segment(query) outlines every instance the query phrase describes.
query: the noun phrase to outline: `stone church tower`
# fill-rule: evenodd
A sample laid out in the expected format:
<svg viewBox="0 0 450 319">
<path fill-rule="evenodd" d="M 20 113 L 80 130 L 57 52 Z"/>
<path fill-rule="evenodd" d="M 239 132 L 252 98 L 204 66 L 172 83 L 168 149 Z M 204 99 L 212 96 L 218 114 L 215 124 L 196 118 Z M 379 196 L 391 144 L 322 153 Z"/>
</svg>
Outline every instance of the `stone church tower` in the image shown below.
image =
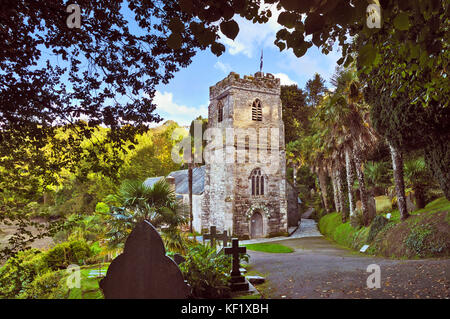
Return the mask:
<svg viewBox="0 0 450 319">
<path fill-rule="evenodd" d="M 223 144 L 226 150 L 218 157 L 206 164 L 204 192 L 201 225 L 204 230 L 213 225 L 220 231 L 227 230 L 229 234 L 242 239 L 261 237 L 287 235 L 288 230 L 287 211 L 287 191 L 284 134 L 284 125 L 282 119 L 282 108 L 280 96 L 280 80 L 269 74 L 257 73 L 253 76 L 245 76 L 241 79 L 238 74 L 231 72 L 227 77 L 210 88 L 210 101 L 208 113 L 208 127 L 222 132 Z M 217 147 L 210 147 L 205 150 L 206 157 L 216 151 Z M 231 138 L 229 131 L 235 132 Z"/>
</svg>

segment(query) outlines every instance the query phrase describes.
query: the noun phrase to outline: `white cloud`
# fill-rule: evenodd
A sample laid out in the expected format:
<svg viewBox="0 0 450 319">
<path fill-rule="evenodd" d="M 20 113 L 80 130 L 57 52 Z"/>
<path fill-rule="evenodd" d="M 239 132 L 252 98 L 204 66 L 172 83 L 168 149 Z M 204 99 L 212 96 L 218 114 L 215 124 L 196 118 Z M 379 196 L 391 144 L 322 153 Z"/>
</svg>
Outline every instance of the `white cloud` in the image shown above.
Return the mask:
<svg viewBox="0 0 450 319">
<path fill-rule="evenodd" d="M 166 120 L 172 120 L 176 121 L 180 125 L 190 125 L 191 121 L 197 117 L 201 115 L 203 117 L 207 117 L 208 113 L 208 103 L 201 105 L 197 107 L 191 107 L 183 105 L 176 104 L 173 100 L 173 94 L 170 92 L 164 92 L 156 91 L 154 96 L 153 103 L 157 105 L 156 113 L 162 116 Z"/>
<path fill-rule="evenodd" d="M 282 85 L 294 85 L 294 84 L 298 86 L 298 83 L 291 79 L 290 79 L 288 75 L 284 73 L 277 73 L 273 74 L 275 77 L 280 79 L 281 86 Z"/>
<path fill-rule="evenodd" d="M 221 70 L 223 73 L 228 74 L 232 71 L 232 67 L 228 64 L 218 61 L 214 64 L 214 68 Z"/>
<path fill-rule="evenodd" d="M 268 22 L 263 24 L 255 23 L 239 16 L 235 15 L 234 19 L 235 19 L 239 26 L 239 32 L 236 38 L 232 40 L 228 38 L 220 32 L 221 41 L 227 48 L 227 52 L 232 55 L 243 54 L 250 58 L 252 58 L 255 54 L 259 54 L 261 48 L 268 47 L 273 47 L 276 33 L 281 27 L 277 22 L 278 16 L 281 11 L 278 11 L 274 5 L 271 8 L 272 15 Z"/>
<path fill-rule="evenodd" d="M 328 81 L 334 73 L 336 65 L 336 61 L 340 58 L 341 54 L 338 49 L 337 45 L 335 45 L 332 52 L 327 55 L 322 54 L 318 48 L 314 46 L 309 49 L 305 55 L 298 59 L 290 49 L 282 52 L 284 58 L 280 60 L 277 66 L 279 70 L 284 70 L 295 73 L 298 78 L 302 78 L 311 79 L 315 73 L 319 73 L 324 79 Z"/>
</svg>

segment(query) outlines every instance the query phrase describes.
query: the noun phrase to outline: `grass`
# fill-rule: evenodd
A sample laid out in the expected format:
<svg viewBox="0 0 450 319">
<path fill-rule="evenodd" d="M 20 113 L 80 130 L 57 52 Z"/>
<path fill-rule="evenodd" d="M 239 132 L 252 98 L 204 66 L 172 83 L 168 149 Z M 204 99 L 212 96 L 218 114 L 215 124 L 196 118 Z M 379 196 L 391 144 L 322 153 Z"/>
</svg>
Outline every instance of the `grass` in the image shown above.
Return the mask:
<svg viewBox="0 0 450 319">
<path fill-rule="evenodd" d="M 291 248 L 280 244 L 259 243 L 255 244 L 249 244 L 245 245 L 249 250 L 262 252 L 271 253 L 291 253 L 295 250 Z"/>
<path fill-rule="evenodd" d="M 60 286 L 59 291 L 68 299 L 102 299 L 104 298 L 99 286 L 99 281 L 104 277 L 96 278 L 89 278 L 89 273 L 93 270 L 99 270 L 99 265 L 83 266 L 80 271 L 81 277 L 80 288 L 76 288 L 68 289 L 66 284 L 67 276 L 64 276 L 60 282 Z M 106 272 L 109 265 L 107 264 L 102 264 L 102 272 Z"/>
<path fill-rule="evenodd" d="M 398 210 L 391 211 L 391 217 L 389 221 L 378 233 L 373 241 L 369 242 L 368 237 L 371 226 L 367 227 L 353 228 L 349 222 L 342 224 L 341 213 L 329 213 L 320 219 L 318 225 L 320 232 L 330 239 L 343 246 L 358 250 L 365 244 L 370 244 L 367 254 L 381 255 L 387 257 L 406 258 L 442 257 L 450 255 L 449 222 L 450 203 L 446 198 L 442 197 L 430 203 L 424 208 L 410 213 L 411 217 L 404 221 L 400 221 L 400 216 Z M 387 211 L 383 209 L 381 215 L 386 216 Z"/>
</svg>

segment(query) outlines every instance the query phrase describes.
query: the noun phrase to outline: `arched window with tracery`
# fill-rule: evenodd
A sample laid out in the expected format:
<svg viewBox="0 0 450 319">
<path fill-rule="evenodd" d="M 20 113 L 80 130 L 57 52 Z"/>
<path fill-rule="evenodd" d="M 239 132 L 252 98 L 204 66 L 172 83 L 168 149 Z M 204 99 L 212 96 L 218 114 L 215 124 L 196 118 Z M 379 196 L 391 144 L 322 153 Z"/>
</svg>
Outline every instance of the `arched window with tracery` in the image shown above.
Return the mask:
<svg viewBox="0 0 450 319">
<path fill-rule="evenodd" d="M 219 123 L 223 121 L 223 105 L 222 101 L 219 101 L 217 105 L 218 113 L 218 121 Z"/>
<path fill-rule="evenodd" d="M 257 99 L 253 102 L 252 107 L 252 120 L 257 121 L 262 121 L 262 104 L 260 100 L 258 99 Z"/>
<path fill-rule="evenodd" d="M 250 176 L 251 184 L 252 195 L 255 196 L 260 195 L 264 195 L 264 186 L 265 182 L 264 177 L 259 168 L 255 168 L 252 172 Z"/>
</svg>

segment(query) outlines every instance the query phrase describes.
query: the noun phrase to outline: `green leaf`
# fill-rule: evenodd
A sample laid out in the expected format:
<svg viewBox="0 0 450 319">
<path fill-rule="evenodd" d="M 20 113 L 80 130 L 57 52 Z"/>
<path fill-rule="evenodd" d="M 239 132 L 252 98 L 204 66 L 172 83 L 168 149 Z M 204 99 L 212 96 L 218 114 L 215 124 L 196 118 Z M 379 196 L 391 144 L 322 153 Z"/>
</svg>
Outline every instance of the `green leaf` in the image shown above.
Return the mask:
<svg viewBox="0 0 450 319">
<path fill-rule="evenodd" d="M 220 24 L 220 29 L 223 34 L 229 38 L 233 40 L 234 40 L 239 32 L 239 27 L 235 20 L 228 20 L 230 21 L 225 21 Z"/>
<path fill-rule="evenodd" d="M 376 57 L 377 53 L 376 49 L 371 45 L 373 44 L 367 44 L 361 48 L 358 53 L 358 63 L 362 65 L 363 66 L 370 66 L 374 61 Z"/>
<path fill-rule="evenodd" d="M 410 23 L 408 15 L 405 13 L 401 12 L 394 18 L 393 22 L 394 26 L 397 30 L 404 31 L 408 30 L 410 27 Z"/>
</svg>

